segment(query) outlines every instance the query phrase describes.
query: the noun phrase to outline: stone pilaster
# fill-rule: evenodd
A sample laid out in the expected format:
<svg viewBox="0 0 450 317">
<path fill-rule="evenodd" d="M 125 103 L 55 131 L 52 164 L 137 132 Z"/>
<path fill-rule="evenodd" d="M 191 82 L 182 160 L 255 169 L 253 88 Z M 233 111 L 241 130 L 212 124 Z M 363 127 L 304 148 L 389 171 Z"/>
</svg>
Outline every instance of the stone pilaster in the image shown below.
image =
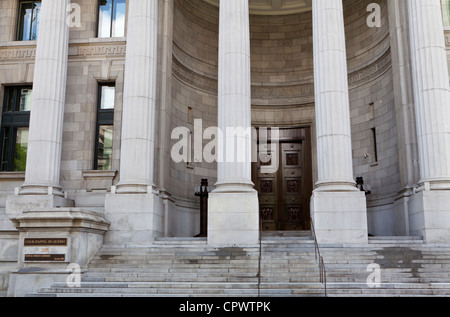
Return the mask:
<svg viewBox="0 0 450 317">
<path fill-rule="evenodd" d="M 154 178 L 155 118 L 157 85 L 158 26 L 159 0 L 129 0 L 128 5 L 127 46 L 125 66 L 125 77 L 122 128 L 120 178 L 119 183 L 106 198 L 105 205 L 105 212 L 111 224 L 110 229 L 105 238 L 105 243 L 113 245 L 134 244 L 152 244 L 154 237 L 163 235 L 164 225 L 163 204 L 155 189 Z"/>
<path fill-rule="evenodd" d="M 233 245 L 256 244 L 259 238 L 258 203 L 257 192 L 253 189 L 251 178 L 251 105 L 250 52 L 249 4 L 249 0 L 220 0 L 219 42 L 218 127 L 222 134 L 218 139 L 218 180 L 215 191 L 209 197 L 208 244 L 223 245 Z"/>
<path fill-rule="evenodd" d="M 364 194 L 356 189 L 353 173 L 352 156 L 351 129 L 349 103 L 347 62 L 343 10 L 342 0 L 313 0 L 313 28 L 315 91 L 317 138 L 318 180 L 311 201 L 311 209 L 319 242 L 363 243 L 367 241 L 367 226 L 366 203 Z"/>
<path fill-rule="evenodd" d="M 60 184 L 60 168 L 66 86 L 68 53 L 69 29 L 66 19 L 69 0 L 44 0 L 42 4 L 39 26 L 34 73 L 33 94 L 27 157 L 26 178 L 20 192 L 21 195 L 46 195 L 51 194 L 63 197 Z"/>
<path fill-rule="evenodd" d="M 420 1 L 408 0 L 408 10 L 412 68 L 419 158 L 420 172 L 419 188 L 411 200 L 410 215 L 410 223 L 411 233 L 424 236 L 425 242 L 448 242 L 450 238 L 450 225 L 447 220 L 450 213 L 450 111 L 449 78 L 440 0 L 424 0 Z"/>
</svg>

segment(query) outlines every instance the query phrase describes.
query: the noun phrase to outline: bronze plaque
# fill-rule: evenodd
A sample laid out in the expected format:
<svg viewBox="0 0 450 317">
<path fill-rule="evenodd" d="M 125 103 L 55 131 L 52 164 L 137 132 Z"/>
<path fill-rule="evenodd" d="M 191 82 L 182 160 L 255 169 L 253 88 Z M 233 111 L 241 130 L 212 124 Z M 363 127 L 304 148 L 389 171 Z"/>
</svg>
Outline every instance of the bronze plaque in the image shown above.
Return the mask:
<svg viewBox="0 0 450 317">
<path fill-rule="evenodd" d="M 65 260 L 65 255 L 63 254 L 26 254 L 25 257 L 25 261 L 38 262 L 64 262 Z"/>
<path fill-rule="evenodd" d="M 28 247 L 47 246 L 67 246 L 67 238 L 27 238 L 25 239 L 24 240 L 24 246 Z"/>
</svg>

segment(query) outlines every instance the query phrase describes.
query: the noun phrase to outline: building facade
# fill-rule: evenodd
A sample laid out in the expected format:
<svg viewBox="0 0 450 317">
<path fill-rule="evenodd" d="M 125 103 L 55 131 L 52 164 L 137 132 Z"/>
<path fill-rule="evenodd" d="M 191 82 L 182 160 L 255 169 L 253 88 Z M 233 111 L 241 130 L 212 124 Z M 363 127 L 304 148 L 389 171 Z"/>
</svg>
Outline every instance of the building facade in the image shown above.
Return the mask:
<svg viewBox="0 0 450 317">
<path fill-rule="evenodd" d="M 266 1 L 228 0 L 48 0 L 36 1 L 0 0 L 0 98 L 2 102 L 0 196 L 0 290 L 7 291 L 12 270 L 32 267 L 43 258 L 33 243 L 39 240 L 62 239 L 62 245 L 52 245 L 65 261 L 46 261 L 54 274 L 73 262 L 85 267 L 102 245 L 147 245 L 159 237 L 195 237 L 200 231 L 200 207 L 196 189 L 205 177 L 211 187 L 208 200 L 207 241 L 212 246 L 240 246 L 257 244 L 261 231 L 310 231 L 312 219 L 320 243 L 367 243 L 369 236 L 422 236 L 426 243 L 450 243 L 450 101 L 449 96 L 450 40 L 450 2 L 446 0 L 332 0 Z M 30 278 L 15 273 L 15 284 Z"/>
</svg>

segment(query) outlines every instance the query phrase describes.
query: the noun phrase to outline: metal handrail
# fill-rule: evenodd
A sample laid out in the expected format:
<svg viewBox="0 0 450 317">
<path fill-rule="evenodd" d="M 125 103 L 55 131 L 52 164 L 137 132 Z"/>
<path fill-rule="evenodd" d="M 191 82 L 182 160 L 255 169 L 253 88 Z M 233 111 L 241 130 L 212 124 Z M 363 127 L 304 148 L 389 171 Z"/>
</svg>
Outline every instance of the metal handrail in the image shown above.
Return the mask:
<svg viewBox="0 0 450 317">
<path fill-rule="evenodd" d="M 320 251 L 319 245 L 318 243 L 316 234 L 314 224 L 312 219 L 310 219 L 311 226 L 311 230 L 313 234 L 315 245 L 315 257 L 316 261 L 318 260 L 320 278 L 320 282 L 324 287 L 325 292 L 325 296 L 327 296 L 327 284 L 326 269 L 323 257 L 321 256 Z"/>
<path fill-rule="evenodd" d="M 258 298 L 260 297 L 261 293 L 261 270 L 262 252 L 262 219 L 260 219 L 260 223 L 259 238 L 259 249 L 258 268 Z"/>
</svg>

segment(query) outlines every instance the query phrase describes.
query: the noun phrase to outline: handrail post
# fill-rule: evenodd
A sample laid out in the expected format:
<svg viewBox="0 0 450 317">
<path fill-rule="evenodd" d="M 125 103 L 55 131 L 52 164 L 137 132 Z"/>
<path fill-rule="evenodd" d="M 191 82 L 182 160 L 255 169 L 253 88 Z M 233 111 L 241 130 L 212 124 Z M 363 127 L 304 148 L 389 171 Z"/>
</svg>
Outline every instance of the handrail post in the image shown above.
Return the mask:
<svg viewBox="0 0 450 317">
<path fill-rule="evenodd" d="M 315 246 L 315 260 L 319 262 L 319 273 L 320 283 L 324 286 L 325 296 L 326 298 L 327 294 L 327 289 L 326 270 L 324 260 L 320 253 L 320 250 L 315 230 L 314 225 L 312 218 L 310 220 L 311 226 L 311 230 L 313 234 Z"/>
<path fill-rule="evenodd" d="M 261 270 L 262 252 L 262 220 L 260 217 L 260 221 L 259 240 L 259 249 L 258 268 L 258 298 L 260 297 L 261 293 Z"/>
</svg>

